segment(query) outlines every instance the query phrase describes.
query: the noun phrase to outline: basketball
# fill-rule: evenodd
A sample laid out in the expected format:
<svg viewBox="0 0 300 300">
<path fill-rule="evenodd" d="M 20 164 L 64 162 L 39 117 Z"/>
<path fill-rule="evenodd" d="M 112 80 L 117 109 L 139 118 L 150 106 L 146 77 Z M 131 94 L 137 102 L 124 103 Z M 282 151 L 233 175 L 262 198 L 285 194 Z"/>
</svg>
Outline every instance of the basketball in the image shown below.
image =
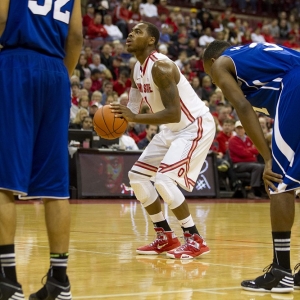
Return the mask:
<svg viewBox="0 0 300 300">
<path fill-rule="evenodd" d="M 96 112 L 93 119 L 94 130 L 96 131 L 97 135 L 101 137 L 102 138 L 110 140 L 115 139 L 121 137 L 124 132 L 126 131 L 128 123 L 126 119 L 124 118 L 115 118 L 115 114 L 111 112 L 111 109 L 109 105 L 105 105 L 105 106 L 99 108 Z"/>
</svg>

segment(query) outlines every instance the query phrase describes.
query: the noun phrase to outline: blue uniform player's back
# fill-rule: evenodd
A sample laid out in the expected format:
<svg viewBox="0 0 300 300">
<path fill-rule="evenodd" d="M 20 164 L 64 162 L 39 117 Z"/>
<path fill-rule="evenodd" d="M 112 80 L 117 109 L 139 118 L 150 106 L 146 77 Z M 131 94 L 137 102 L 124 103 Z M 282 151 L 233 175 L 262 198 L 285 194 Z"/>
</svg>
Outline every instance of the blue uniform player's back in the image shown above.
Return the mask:
<svg viewBox="0 0 300 300">
<path fill-rule="evenodd" d="M 4 48 L 17 48 L 19 47 L 34 50 L 46 54 L 46 55 L 64 58 L 65 54 L 65 43 L 68 32 L 68 24 L 69 24 L 74 4 L 74 0 L 45 0 L 41 1 L 32 0 L 26 1 L 28 0 L 10 0 L 9 12 L 5 29 L 0 39 L 0 43 Z"/>
<path fill-rule="evenodd" d="M 248 45 L 242 46 L 232 47 L 224 51 L 221 55 L 230 57 L 233 61 L 236 69 L 237 79 L 244 94 L 251 104 L 260 111 L 274 118 L 277 104 L 282 87 L 282 78 L 291 70 L 300 65 L 300 53 L 291 49 L 273 44 L 265 43 L 263 44 L 253 43 Z"/>
</svg>

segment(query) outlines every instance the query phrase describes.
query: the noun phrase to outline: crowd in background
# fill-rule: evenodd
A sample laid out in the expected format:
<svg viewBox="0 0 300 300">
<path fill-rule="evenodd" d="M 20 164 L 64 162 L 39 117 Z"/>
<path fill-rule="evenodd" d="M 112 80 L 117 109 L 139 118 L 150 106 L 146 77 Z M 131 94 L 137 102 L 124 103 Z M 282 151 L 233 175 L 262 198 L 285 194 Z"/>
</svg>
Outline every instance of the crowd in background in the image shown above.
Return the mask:
<svg viewBox="0 0 300 300">
<path fill-rule="evenodd" d="M 250 163 L 261 163 L 258 153 L 253 144 L 241 135 L 240 139 L 244 140 L 244 152 L 248 152 L 248 156 L 232 159 L 229 154 L 229 142 L 235 135 L 239 136 L 236 122 L 238 119 L 232 107 L 224 98 L 222 91 L 213 85 L 209 76 L 204 73 L 202 58 L 203 51 L 208 44 L 215 39 L 225 40 L 236 46 L 256 42 L 277 43 L 297 50 L 300 46 L 300 31 L 299 27 L 300 1 L 276 0 L 270 1 L 256 0 L 246 1 L 238 0 L 194 1 L 195 6 L 186 8 L 172 5 L 172 1 L 162 0 L 157 1 L 151 0 L 122 0 L 118 1 L 91 1 L 87 3 L 82 21 L 85 40 L 81 54 L 74 74 L 71 79 L 72 89 L 72 102 L 70 118 L 70 128 L 89 130 L 93 129 L 92 119 L 97 109 L 103 105 L 116 101 L 124 105 L 128 104 L 128 94 L 131 86 L 130 73 L 136 61 L 125 49 L 126 38 L 133 26 L 142 20 L 154 23 L 160 30 L 161 34 L 157 51 L 166 55 L 173 60 L 185 76 L 201 99 L 205 102 L 214 116 L 216 123 L 216 137 L 211 149 L 218 156 L 218 171 L 227 172 L 235 164 L 241 162 Z M 128 128 L 122 143 L 123 149 L 128 150 L 144 149 L 152 138 L 159 130 L 159 126 L 136 124 L 129 122 Z M 272 120 L 263 114 L 257 113 L 268 143 L 271 144 Z M 145 103 L 141 109 L 141 113 L 149 113 L 149 108 Z M 231 187 L 237 181 L 234 177 L 231 181 Z M 218 7 L 218 10 L 213 10 L 209 7 Z M 252 191 L 256 196 L 260 196 L 256 191 Z"/>
</svg>

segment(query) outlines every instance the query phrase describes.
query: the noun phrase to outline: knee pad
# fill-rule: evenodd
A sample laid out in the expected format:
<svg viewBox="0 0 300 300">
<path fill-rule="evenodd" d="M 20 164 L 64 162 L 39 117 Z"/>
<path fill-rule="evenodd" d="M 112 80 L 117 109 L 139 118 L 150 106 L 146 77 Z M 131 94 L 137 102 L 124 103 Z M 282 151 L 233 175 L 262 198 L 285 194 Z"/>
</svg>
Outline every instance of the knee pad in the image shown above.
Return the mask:
<svg viewBox="0 0 300 300">
<path fill-rule="evenodd" d="M 176 184 L 171 178 L 166 175 L 161 173 L 157 173 L 156 175 L 155 186 L 156 189 L 164 201 L 169 205 L 170 209 L 174 209 L 178 207 L 184 202 L 185 198 L 181 191 L 179 189 Z"/>
<path fill-rule="evenodd" d="M 129 171 L 128 176 L 129 176 L 130 184 L 134 192 L 137 199 L 138 200 L 142 203 L 144 207 L 146 207 L 150 205 L 155 202 L 155 201 L 158 197 L 158 195 L 153 185 L 150 180 L 150 177 L 145 176 L 135 172 Z"/>
</svg>

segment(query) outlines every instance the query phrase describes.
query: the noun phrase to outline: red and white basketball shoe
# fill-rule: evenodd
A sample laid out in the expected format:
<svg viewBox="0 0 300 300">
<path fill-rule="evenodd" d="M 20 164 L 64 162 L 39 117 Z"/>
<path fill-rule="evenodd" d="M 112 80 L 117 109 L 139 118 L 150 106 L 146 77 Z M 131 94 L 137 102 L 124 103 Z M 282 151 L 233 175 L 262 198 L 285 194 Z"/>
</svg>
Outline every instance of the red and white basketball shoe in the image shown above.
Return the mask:
<svg viewBox="0 0 300 300">
<path fill-rule="evenodd" d="M 166 253 L 167 257 L 175 259 L 175 258 L 180 259 L 192 259 L 199 256 L 206 254 L 210 252 L 210 250 L 203 238 L 197 234 L 193 234 L 193 235 L 187 232 L 184 233 L 185 244 L 180 246 L 177 248 Z"/>
<path fill-rule="evenodd" d="M 163 228 L 154 228 L 156 232 L 156 238 L 153 242 L 148 245 L 139 247 L 136 251 L 138 254 L 149 255 L 156 255 L 176 248 L 180 246 L 180 242 L 176 236 L 173 231 L 166 231 L 165 232 Z"/>
</svg>

